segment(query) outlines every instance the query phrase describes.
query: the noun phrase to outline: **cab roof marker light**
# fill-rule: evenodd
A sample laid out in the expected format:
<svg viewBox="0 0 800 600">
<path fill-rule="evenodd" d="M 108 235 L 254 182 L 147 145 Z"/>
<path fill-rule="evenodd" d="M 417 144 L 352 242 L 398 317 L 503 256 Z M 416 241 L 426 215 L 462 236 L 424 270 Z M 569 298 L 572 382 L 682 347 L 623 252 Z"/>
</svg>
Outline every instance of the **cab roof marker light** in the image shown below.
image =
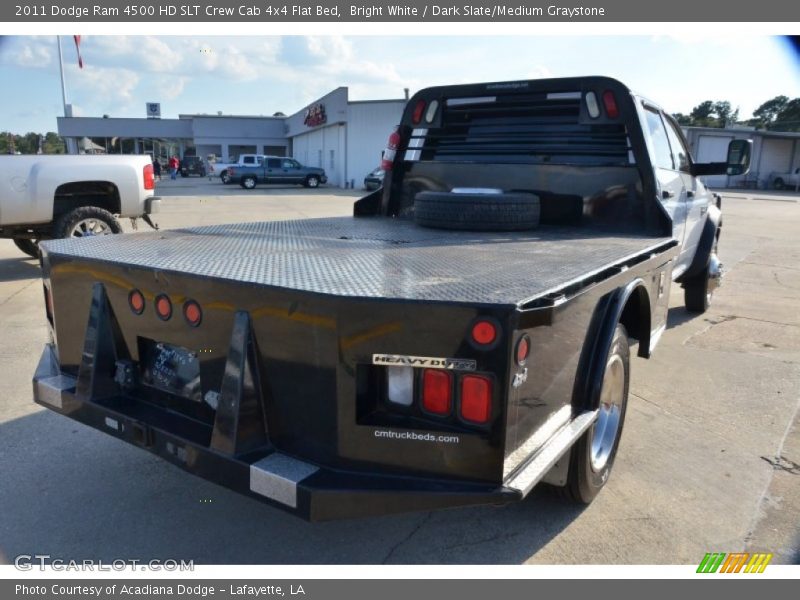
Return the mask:
<svg viewBox="0 0 800 600">
<path fill-rule="evenodd" d="M 497 99 L 495 95 L 495 97 L 490 97 L 485 97 L 459 98 L 451 98 L 446 101 L 447 106 L 459 106 L 477 104 L 495 103 Z"/>
<path fill-rule="evenodd" d="M 598 103 L 596 94 L 592 91 L 587 92 L 585 97 L 587 109 L 588 113 L 591 118 L 598 118 L 600 115 L 600 108 Z"/>
<path fill-rule="evenodd" d="M 546 97 L 548 101 L 549 100 L 581 100 L 581 92 L 556 92 L 554 93 L 548 93 Z"/>
</svg>

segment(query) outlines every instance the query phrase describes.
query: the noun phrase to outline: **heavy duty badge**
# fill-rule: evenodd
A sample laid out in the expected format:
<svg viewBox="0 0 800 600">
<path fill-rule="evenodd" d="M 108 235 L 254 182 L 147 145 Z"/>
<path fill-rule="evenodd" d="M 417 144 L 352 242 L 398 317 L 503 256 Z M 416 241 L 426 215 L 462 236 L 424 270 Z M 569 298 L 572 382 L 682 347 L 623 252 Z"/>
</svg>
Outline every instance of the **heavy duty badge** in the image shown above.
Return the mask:
<svg viewBox="0 0 800 600">
<path fill-rule="evenodd" d="M 476 371 L 476 360 L 449 358 L 424 357 L 399 355 L 373 354 L 372 363 L 376 365 L 399 366 L 408 366 L 422 368 L 431 368 L 470 371 Z"/>
</svg>

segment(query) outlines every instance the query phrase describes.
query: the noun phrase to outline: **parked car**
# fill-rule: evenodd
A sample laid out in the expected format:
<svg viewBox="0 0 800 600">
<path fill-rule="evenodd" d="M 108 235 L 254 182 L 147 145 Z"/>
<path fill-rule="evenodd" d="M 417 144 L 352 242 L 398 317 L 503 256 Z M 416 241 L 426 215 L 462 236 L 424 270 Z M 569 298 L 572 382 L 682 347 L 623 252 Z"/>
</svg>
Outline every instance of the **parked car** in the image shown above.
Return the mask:
<svg viewBox="0 0 800 600">
<path fill-rule="evenodd" d="M 39 256 L 39 241 L 52 238 L 81 237 L 122 232 L 117 217 L 143 218 L 150 223 L 149 215 L 158 211 L 160 199 L 154 195 L 154 169 L 149 155 L 17 155 L 0 157 L 0 238 L 11 238 L 20 250 L 33 257 Z"/>
<path fill-rule="evenodd" d="M 672 281 L 682 284 L 688 310 L 706 311 L 722 272 L 717 254 L 722 205 L 697 176 L 748 172 L 751 142 L 734 139 L 720 162 L 694 163 L 680 128 L 669 114 L 611 78 L 580 77 L 423 88 L 410 100 L 383 156 L 386 184 L 355 202 L 353 217 L 210 226 L 107 238 L 88 244 L 59 240 L 43 244 L 44 284 L 50 335 L 34 377 L 34 399 L 40 405 L 150 452 L 187 471 L 311 520 L 522 501 L 540 481 L 559 487 L 565 497 L 586 505 L 606 486 L 619 446 L 629 394 L 631 352 L 649 359 L 665 329 Z M 663 378 L 683 376 L 662 360 Z M 624 511 L 624 491 L 611 499 Z"/>
<path fill-rule="evenodd" d="M 185 156 L 180 162 L 179 171 L 182 177 L 188 177 L 192 175 L 205 176 L 207 171 L 205 163 L 202 158 L 195 156 Z"/>
<path fill-rule="evenodd" d="M 237 157 L 236 162 L 219 162 L 209 163 L 209 172 L 220 177 L 222 183 L 227 184 L 231 183 L 231 179 L 229 171 L 229 167 L 244 166 L 253 166 L 262 164 L 267 155 L 255 154 L 242 154 Z"/>
<path fill-rule="evenodd" d="M 378 167 L 368 174 L 364 179 L 364 188 L 367 190 L 375 190 L 383 186 L 384 176 L 385 172 L 382 167 Z"/>
<path fill-rule="evenodd" d="M 800 168 L 796 168 L 793 173 L 783 173 L 775 172 L 771 173 L 769 177 L 770 187 L 777 190 L 792 189 L 797 189 L 798 185 L 800 182 Z"/>
<path fill-rule="evenodd" d="M 259 164 L 251 166 L 229 166 L 228 171 L 231 181 L 237 181 L 244 189 L 253 189 L 259 184 L 297 184 L 311 188 L 315 188 L 328 181 L 324 169 L 315 167 L 307 167 L 302 165 L 297 161 L 291 158 L 265 156 Z"/>
</svg>

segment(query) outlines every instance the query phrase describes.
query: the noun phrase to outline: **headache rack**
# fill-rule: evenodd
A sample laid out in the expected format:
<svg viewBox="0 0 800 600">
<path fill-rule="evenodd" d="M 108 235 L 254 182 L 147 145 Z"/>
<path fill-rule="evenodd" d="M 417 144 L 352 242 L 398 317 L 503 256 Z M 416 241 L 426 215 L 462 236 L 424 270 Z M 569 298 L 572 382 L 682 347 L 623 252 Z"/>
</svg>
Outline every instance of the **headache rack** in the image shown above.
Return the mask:
<svg viewBox="0 0 800 600">
<path fill-rule="evenodd" d="M 550 163 L 584 165 L 628 165 L 633 162 L 631 145 L 624 123 L 585 123 L 581 116 L 581 106 L 584 101 L 582 92 L 497 95 L 466 98 L 450 98 L 444 101 L 440 126 L 426 129 L 416 129 L 412 132 L 407 160 L 450 162 L 473 162 L 546 164 Z"/>
</svg>

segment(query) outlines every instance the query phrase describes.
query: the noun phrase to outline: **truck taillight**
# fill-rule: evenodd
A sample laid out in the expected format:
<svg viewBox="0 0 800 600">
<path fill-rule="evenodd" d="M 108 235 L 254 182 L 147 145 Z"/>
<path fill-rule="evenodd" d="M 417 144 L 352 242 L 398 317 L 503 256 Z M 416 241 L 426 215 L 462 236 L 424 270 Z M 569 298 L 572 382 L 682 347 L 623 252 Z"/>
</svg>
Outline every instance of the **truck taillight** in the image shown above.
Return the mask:
<svg viewBox="0 0 800 600">
<path fill-rule="evenodd" d="M 183 314 L 186 321 L 190 326 L 195 327 L 199 326 L 202 320 L 202 310 L 199 304 L 193 300 L 189 300 L 184 303 L 183 310 Z"/>
<path fill-rule="evenodd" d="M 393 167 L 393 163 L 396 155 L 396 152 L 400 144 L 401 138 L 397 127 L 390 135 L 387 142 L 387 146 L 384 151 L 381 163 L 381 168 L 385 171 L 391 171 Z"/>
<path fill-rule="evenodd" d="M 427 369 L 423 372 L 422 383 L 422 406 L 425 411 L 437 415 L 444 416 L 450 414 L 452 402 L 452 375 L 446 371 L 434 369 Z"/>
<path fill-rule="evenodd" d="M 170 319 L 172 315 L 172 304 L 168 296 L 162 294 L 156 297 L 155 306 L 158 317 L 162 320 L 166 321 Z"/>
<path fill-rule="evenodd" d="M 485 424 L 489 422 L 491 414 L 492 383 L 488 378 L 475 375 L 464 375 L 461 379 L 460 385 L 461 389 L 460 400 L 460 415 L 463 420 L 473 423 L 480 424 Z"/>
<path fill-rule="evenodd" d="M 408 407 L 413 403 L 414 397 L 414 369 L 411 367 L 400 366 L 396 367 L 387 367 L 386 371 L 387 377 L 387 398 L 389 402 L 402 406 Z"/>
<path fill-rule="evenodd" d="M 152 163 L 144 166 L 143 173 L 144 189 L 148 190 L 152 190 L 155 188 L 155 184 L 154 169 Z"/>
<path fill-rule="evenodd" d="M 140 315 L 144 312 L 145 306 L 145 299 L 143 294 L 138 290 L 134 289 L 129 293 L 128 298 L 129 306 L 134 314 Z"/>
<path fill-rule="evenodd" d="M 228 176 L 231 177 L 235 175 L 235 169 L 232 167 L 228 167 L 227 170 Z"/>
</svg>

